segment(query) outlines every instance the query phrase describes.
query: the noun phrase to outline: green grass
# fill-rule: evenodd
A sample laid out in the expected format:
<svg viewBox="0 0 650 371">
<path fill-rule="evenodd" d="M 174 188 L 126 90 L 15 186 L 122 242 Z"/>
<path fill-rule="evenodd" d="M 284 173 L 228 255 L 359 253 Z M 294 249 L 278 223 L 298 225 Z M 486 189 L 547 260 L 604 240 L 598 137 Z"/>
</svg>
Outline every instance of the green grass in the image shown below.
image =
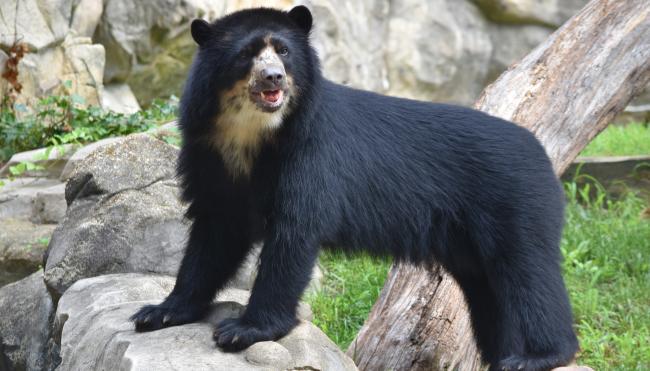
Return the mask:
<svg viewBox="0 0 650 371">
<path fill-rule="evenodd" d="M 623 125 L 609 125 L 606 129 L 590 142 L 580 155 L 583 156 L 611 156 L 634 155 L 643 155 L 650 154 L 650 125 L 638 123 Z"/>
<path fill-rule="evenodd" d="M 390 259 L 374 259 L 365 255 L 349 256 L 336 252 L 326 251 L 320 256 L 320 264 L 324 274 L 321 290 L 317 293 L 309 295 L 306 299 L 311 306 L 314 313 L 314 323 L 320 328 L 344 351 L 354 338 L 367 316 L 378 296 L 388 272 L 390 265 Z"/>
<path fill-rule="evenodd" d="M 574 309 L 576 326 L 582 349 L 577 361 L 598 370 L 645 370 L 650 368 L 650 220 L 641 218 L 640 213 L 647 206 L 641 198 L 630 194 L 617 201 L 608 200 L 601 191 L 595 200 L 588 198 L 588 190 L 580 189 L 573 182 L 566 185 L 568 201 L 566 225 L 561 247 L 565 258 L 563 265 L 565 278 Z M 312 306 L 316 324 L 343 349 L 346 349 L 363 323 L 382 286 L 390 264 L 389 260 L 375 260 L 365 257 L 346 258 L 340 254 L 328 252 L 321 255 L 324 278 L 321 291 L 305 298 Z"/>
<path fill-rule="evenodd" d="M 608 200 L 601 191 L 595 200 L 588 201 L 586 194 L 571 183 L 566 186 L 569 203 L 562 249 L 565 258 L 564 265 L 565 277 L 574 308 L 575 319 L 582 349 L 580 361 L 597 369 L 650 370 L 650 220 L 642 218 L 640 214 L 647 205 L 641 198 L 629 194 L 618 201 Z"/>
</svg>

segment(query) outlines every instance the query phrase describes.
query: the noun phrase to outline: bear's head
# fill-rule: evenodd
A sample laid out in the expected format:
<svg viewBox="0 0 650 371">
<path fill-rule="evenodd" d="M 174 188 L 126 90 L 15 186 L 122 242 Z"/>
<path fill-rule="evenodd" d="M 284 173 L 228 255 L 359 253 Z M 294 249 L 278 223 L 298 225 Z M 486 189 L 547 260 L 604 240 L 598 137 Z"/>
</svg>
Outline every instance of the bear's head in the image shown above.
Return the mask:
<svg viewBox="0 0 650 371">
<path fill-rule="evenodd" d="M 191 35 L 199 46 L 193 77 L 211 81 L 208 88 L 216 93 L 220 108 L 219 115 L 248 119 L 257 119 L 265 121 L 267 126 L 278 126 L 304 91 L 310 84 L 310 80 L 318 63 L 315 59 L 315 54 L 309 43 L 309 35 L 312 25 L 312 17 L 310 12 L 305 6 L 298 6 L 287 12 L 267 8 L 249 9 L 236 12 L 210 23 L 200 19 L 194 20 L 191 25 Z"/>
</svg>

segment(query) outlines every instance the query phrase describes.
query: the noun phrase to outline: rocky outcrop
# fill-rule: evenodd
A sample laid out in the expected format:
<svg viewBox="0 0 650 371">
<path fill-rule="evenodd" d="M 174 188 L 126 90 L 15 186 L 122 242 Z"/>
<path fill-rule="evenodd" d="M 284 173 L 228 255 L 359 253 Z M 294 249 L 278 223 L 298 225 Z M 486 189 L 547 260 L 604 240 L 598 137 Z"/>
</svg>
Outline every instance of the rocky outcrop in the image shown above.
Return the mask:
<svg viewBox="0 0 650 371">
<path fill-rule="evenodd" d="M 153 370 L 274 370 L 282 369 L 341 370 L 356 370 L 354 363 L 333 343 L 311 323 L 304 321 L 289 334 L 276 342 L 259 342 L 241 353 L 225 353 L 216 348 L 212 339 L 214 324 L 220 320 L 238 316 L 249 298 L 245 290 L 231 289 L 223 291 L 216 299 L 208 317 L 200 322 L 146 333 L 135 333 L 128 318 L 143 305 L 161 302 L 173 286 L 175 280 L 171 277 L 131 274 L 96 277 L 79 281 L 67 290 L 59 302 L 56 314 L 55 339 L 60 340 L 61 370 L 90 369 Z"/>
<path fill-rule="evenodd" d="M 0 287 L 0 370 L 47 370 L 57 363 L 58 353 L 58 348 L 52 339 L 51 334 L 54 306 L 43 282 L 43 272 L 39 271 L 22 280 L 2 287 Z"/>
<path fill-rule="evenodd" d="M 115 112 L 126 114 L 133 114 L 141 109 L 139 104 L 129 85 L 122 83 L 111 84 L 105 85 L 102 97 L 102 108 Z"/>
<path fill-rule="evenodd" d="M 28 52 L 18 65 L 18 80 L 22 85 L 22 92 L 18 97 L 19 102 L 32 103 L 33 98 L 57 92 L 63 92 L 83 96 L 88 104 L 99 104 L 102 90 L 102 80 L 105 59 L 103 45 L 92 43 L 90 29 L 95 27 L 99 9 L 88 1 L 76 2 L 72 0 L 57 0 L 53 1 L 35 0 L 10 0 L 0 2 L 0 48 L 6 52 L 16 43 L 24 43 L 28 48 Z M 6 91 L 7 81 L 0 78 L 0 99 Z M 1 59 L 9 57 L 7 53 Z M 5 67 L 3 62 L 0 71 Z"/>
<path fill-rule="evenodd" d="M 501 23 L 524 24 L 536 24 L 545 25 L 551 27 L 558 27 L 579 10 L 589 1 L 587 0 L 552 0 L 548 1 L 530 0 L 473 0 L 483 11 L 488 19 Z"/>
<path fill-rule="evenodd" d="M 80 365 L 122 365 L 128 369 L 147 369 L 163 367 L 165 362 L 189 370 L 204 364 L 210 369 L 231 363 L 241 368 L 276 369 L 295 364 L 310 367 L 339 367 L 340 351 L 308 322 L 300 326 L 284 346 L 282 342 L 256 345 L 243 355 L 233 356 L 215 351 L 209 339 L 201 340 L 202 334 L 212 326 L 206 323 L 190 325 L 154 333 L 149 338 L 133 333 L 126 309 L 113 313 L 113 304 L 135 311 L 135 304 L 162 300 L 173 285 L 174 277 L 150 276 L 151 273 L 175 275 L 183 254 L 189 222 L 183 218 L 184 206 L 179 199 L 179 189 L 175 178 L 175 166 L 178 149 L 156 138 L 176 131 L 176 123 L 169 123 L 150 133 L 107 139 L 79 149 L 64 162 L 64 172 L 43 173 L 51 178 L 22 177 L 7 181 L 0 191 L 0 285 L 28 275 L 44 265 L 46 269 L 0 289 L 0 369 L 50 369 L 58 364 L 58 345 L 64 345 L 62 370 L 75 369 Z M 260 247 L 258 245 L 218 300 L 229 302 L 218 304 L 209 321 L 239 314 L 245 304 L 255 278 Z M 75 288 L 83 288 L 89 282 L 100 282 L 111 290 L 95 295 L 83 289 L 76 297 Z M 56 335 L 50 334 L 53 303 L 60 301 Z M 121 290 L 134 300 L 106 304 L 105 297 L 114 298 Z M 311 320 L 311 310 L 305 305 L 300 308 L 301 318 Z M 311 287 L 318 287 L 321 272 L 316 268 Z M 143 275 L 104 276 L 106 273 L 147 273 Z M 98 336 L 84 343 L 86 330 Z M 63 184 L 51 176 L 67 179 L 64 198 Z M 39 335 L 29 339 L 18 335 L 31 334 L 37 330 Z M 116 313 L 125 315 L 114 322 L 108 321 Z M 20 321 L 13 320 L 15 315 L 24 316 Z M 166 357 L 152 357 L 162 351 Z M 130 326 L 126 336 L 121 329 Z M 94 322 L 106 315 L 106 321 Z M 74 335 L 61 337 L 67 331 Z M 83 279 L 99 276 L 93 281 Z M 175 332 L 182 333 L 180 341 Z"/>
<path fill-rule="evenodd" d="M 19 278 L 22 273 L 23 276 L 33 272 L 42 264 L 43 255 L 46 249 L 50 236 L 55 228 L 55 225 L 49 224 L 34 224 L 26 220 L 8 218 L 1 220 L 2 226 L 0 229 L 0 271 Z M 0 281 L 1 284 L 5 283 Z"/>
<path fill-rule="evenodd" d="M 158 0 L 150 1 L 106 0 L 100 24 L 96 32 L 95 40 L 105 46 L 107 51 L 106 59 L 107 64 L 103 80 L 108 83 L 128 83 L 140 102 L 149 102 L 154 98 L 168 95 L 173 92 L 178 93 L 187 72 L 190 61 L 195 49 L 194 43 L 189 34 L 189 23 L 193 18 L 202 17 L 213 19 L 224 13 L 225 4 L 221 2 L 214 2 L 198 0 Z"/>
<path fill-rule="evenodd" d="M 487 32 L 487 24 L 476 7 L 466 1 L 455 1 L 439 0 L 423 2 L 416 0 L 408 0 L 392 4 L 389 26 L 388 46 L 385 52 L 389 83 L 388 93 L 395 95 L 421 99 L 468 104 L 479 94 L 486 82 L 490 59 L 493 47 Z"/>
<path fill-rule="evenodd" d="M 93 152 L 75 167 L 66 188 L 67 213 L 65 218 L 52 235 L 45 267 L 45 280 L 52 291 L 59 295 L 79 279 L 107 273 L 130 272 L 148 272 L 175 274 L 183 252 L 188 224 L 183 218 L 184 207 L 178 197 L 178 188 L 174 179 L 177 149 L 148 135 L 139 134 L 106 144 Z"/>
<path fill-rule="evenodd" d="M 25 177 L 12 180 L 3 179 L 4 184 L 0 189 L 0 286 L 15 281 L 36 271 L 42 263 L 42 257 L 57 222 L 63 218 L 66 208 L 63 192 L 63 185 L 55 180 L 50 179 Z"/>
<path fill-rule="evenodd" d="M 218 2 L 202 0 L 155 0 L 151 1 L 103 0 L 103 6 L 92 0 L 58 0 L 52 3 L 41 0 L 9 0 L 0 5 L 5 20 L 16 19 L 15 24 L 0 20 L 0 35 L 26 34 L 24 40 L 31 48 L 20 68 L 27 95 L 45 93 L 69 76 L 73 82 L 72 90 L 86 97 L 88 101 L 121 112 L 131 112 L 138 106 L 133 97 L 141 104 L 147 104 L 154 98 L 179 94 L 196 47 L 188 31 L 192 18 L 215 19 L 225 14 L 245 7 L 266 6 L 287 9 L 299 3 L 308 5 L 314 13 L 315 27 L 312 40 L 322 60 L 326 76 L 338 82 L 389 94 L 422 99 L 470 104 L 487 83 L 542 40 L 585 4 L 588 0 L 552 1 L 512 0 L 450 0 L 416 1 L 364 0 L 352 2 L 341 0 L 290 0 L 254 1 L 230 0 Z M 5 36 L 0 41 L 0 48 L 6 51 L 15 39 Z M 53 80 L 53 69 L 66 77 Z M 7 55 L 0 52 L 0 64 Z M 102 82 L 108 85 L 105 93 Z M 33 11 L 36 17 L 27 17 Z M 105 55 L 96 46 L 105 49 Z"/>
<path fill-rule="evenodd" d="M 61 295 L 71 285 L 79 279 L 110 273 L 147 272 L 175 275 L 184 251 L 189 223 L 183 216 L 185 207 L 180 201 L 178 185 L 175 179 L 175 166 L 178 149 L 147 134 L 137 134 L 123 138 L 109 139 L 79 150 L 65 167 L 64 174 L 68 181 L 66 188 L 67 215 L 54 232 L 48 246 L 45 269 L 45 281 L 54 294 Z M 232 282 L 231 286 L 250 290 L 254 281 L 260 247 L 254 249 Z M 316 266 L 312 288 L 318 287 L 321 274 Z"/>
</svg>

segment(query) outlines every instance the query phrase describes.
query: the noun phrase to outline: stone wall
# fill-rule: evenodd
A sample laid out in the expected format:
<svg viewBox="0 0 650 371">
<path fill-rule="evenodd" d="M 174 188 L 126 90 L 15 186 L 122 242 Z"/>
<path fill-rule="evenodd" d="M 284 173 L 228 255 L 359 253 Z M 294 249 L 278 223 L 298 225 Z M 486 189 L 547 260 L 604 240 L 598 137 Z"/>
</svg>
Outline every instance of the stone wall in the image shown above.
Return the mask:
<svg viewBox="0 0 650 371">
<path fill-rule="evenodd" d="M 287 9 L 296 4 L 304 4 L 311 8 L 315 18 L 313 42 L 322 59 L 325 75 L 335 81 L 366 89 L 412 98 L 470 104 L 485 86 L 511 64 L 527 53 L 588 1 L 584 0 L 429 0 L 365 0 L 355 1 L 333 0 L 232 0 L 220 1 L 198 0 L 160 0 L 142 1 L 120 0 L 4 0 L 0 6 L 0 66 L 8 57 L 9 48 L 16 41 L 28 43 L 29 52 L 18 67 L 25 97 L 41 96 L 61 88 L 65 80 L 74 82 L 68 90 L 86 97 L 89 103 L 103 102 L 106 107 L 131 111 L 137 108 L 133 95 L 140 104 L 148 104 L 153 98 L 179 94 L 196 46 L 189 35 L 189 25 L 192 19 L 199 17 L 212 20 L 232 11 L 246 7 L 263 5 Z"/>
</svg>

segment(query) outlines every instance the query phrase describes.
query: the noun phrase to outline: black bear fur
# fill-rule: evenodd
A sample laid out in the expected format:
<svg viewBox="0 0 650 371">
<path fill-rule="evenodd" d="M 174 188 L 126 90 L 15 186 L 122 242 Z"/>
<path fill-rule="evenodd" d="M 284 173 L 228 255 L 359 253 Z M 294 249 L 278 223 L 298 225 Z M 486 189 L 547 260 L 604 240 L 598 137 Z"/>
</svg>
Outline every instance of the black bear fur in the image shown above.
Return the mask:
<svg viewBox="0 0 650 371">
<path fill-rule="evenodd" d="M 577 340 L 573 330 L 571 309 L 561 274 L 559 246 L 563 224 L 564 195 L 545 150 L 529 131 L 509 122 L 469 108 L 390 97 L 342 86 L 322 78 L 317 55 L 310 45 L 311 13 L 303 6 L 288 12 L 262 8 L 239 11 L 214 22 L 194 21 L 191 34 L 200 45 L 181 99 L 180 124 L 183 140 L 178 167 L 185 201 L 190 204 L 186 215 L 194 222 L 174 290 L 162 304 L 145 307 L 133 316 L 138 332 L 196 321 L 204 315 L 216 292 L 227 284 L 249 252 L 253 241 L 264 240 L 259 270 L 244 316 L 218 323 L 214 339 L 223 350 L 240 351 L 255 342 L 280 338 L 296 325 L 296 306 L 309 280 L 321 246 L 392 255 L 396 260 L 425 265 L 437 260 L 461 285 L 470 309 L 474 333 L 485 362 L 494 370 L 544 370 L 569 363 L 577 350 Z M 259 51 L 268 35 L 291 51 L 281 58 L 288 77 L 292 77 L 294 91 L 282 123 L 261 141 L 249 175 L 234 176 L 218 150 L 211 143 L 215 122 L 227 103 L 222 94 L 248 77 L 252 56 Z"/>
</svg>

